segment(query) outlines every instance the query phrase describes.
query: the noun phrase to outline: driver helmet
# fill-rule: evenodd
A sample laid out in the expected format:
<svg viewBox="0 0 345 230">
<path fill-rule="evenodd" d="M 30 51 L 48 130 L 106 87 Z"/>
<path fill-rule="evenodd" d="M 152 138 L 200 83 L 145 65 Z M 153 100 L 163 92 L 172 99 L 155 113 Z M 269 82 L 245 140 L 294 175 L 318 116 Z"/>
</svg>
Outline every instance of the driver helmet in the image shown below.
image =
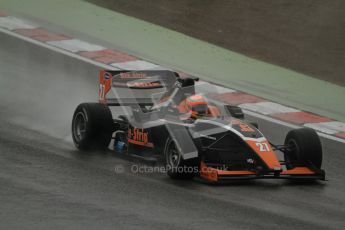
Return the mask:
<svg viewBox="0 0 345 230">
<path fill-rule="evenodd" d="M 190 111 L 191 109 L 191 114 L 192 118 L 196 118 L 195 119 L 200 117 L 207 116 L 208 114 L 208 105 L 205 99 L 202 95 L 198 94 L 190 96 L 186 99 L 186 104 L 189 109 Z"/>
</svg>

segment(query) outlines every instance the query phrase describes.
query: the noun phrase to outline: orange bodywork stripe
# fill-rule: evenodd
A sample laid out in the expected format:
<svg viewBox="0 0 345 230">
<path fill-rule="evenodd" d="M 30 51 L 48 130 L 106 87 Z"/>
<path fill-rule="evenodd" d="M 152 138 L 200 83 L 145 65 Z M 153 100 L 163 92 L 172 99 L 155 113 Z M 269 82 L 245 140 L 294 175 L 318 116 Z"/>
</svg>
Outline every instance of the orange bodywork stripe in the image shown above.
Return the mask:
<svg viewBox="0 0 345 230">
<path fill-rule="evenodd" d="M 145 143 L 143 142 L 137 141 L 130 139 L 128 139 L 128 142 L 136 145 L 139 145 L 152 148 L 154 147 L 153 143 L 147 142 L 149 143 Z"/>
<path fill-rule="evenodd" d="M 239 170 L 229 171 L 221 170 L 217 170 L 219 176 L 220 175 L 255 175 L 256 173 L 251 171 L 245 170 Z"/>
<path fill-rule="evenodd" d="M 218 176 L 227 175 L 235 175 L 233 176 L 240 175 L 255 175 L 256 173 L 251 171 L 245 170 L 237 170 L 231 171 L 215 169 L 216 168 L 209 167 L 202 161 L 200 164 L 200 176 L 205 179 L 211 181 L 218 181 Z"/>
<path fill-rule="evenodd" d="M 203 161 L 201 161 L 200 166 L 200 177 L 204 178 L 205 179 L 211 181 L 218 181 L 218 174 L 216 169 L 208 167 L 207 166 Z"/>
<path fill-rule="evenodd" d="M 105 70 L 101 70 L 99 74 L 99 82 L 100 86 L 99 93 L 99 102 L 102 103 L 106 103 L 106 94 L 110 91 L 112 83 L 112 76 L 111 74 L 106 72 Z M 107 75 L 107 78 L 109 79 L 106 79 L 105 75 Z"/>
<path fill-rule="evenodd" d="M 315 172 L 314 172 L 310 169 L 306 167 L 296 167 L 290 170 L 283 171 L 281 174 L 284 175 L 293 175 L 306 174 L 310 175 L 311 174 L 315 174 Z"/>
<path fill-rule="evenodd" d="M 200 167 L 200 177 L 209 181 L 212 181 L 217 182 L 219 176 L 227 175 L 231 176 L 231 175 L 235 176 L 256 175 L 256 173 L 252 171 L 244 170 L 233 170 L 235 171 L 220 170 L 210 167 L 209 167 L 202 161 L 201 160 Z M 280 175 L 312 175 L 316 173 L 307 167 L 297 167 L 296 168 L 289 170 L 282 171 Z"/>
<path fill-rule="evenodd" d="M 277 157 L 275 153 L 270 145 L 267 141 L 258 142 L 253 140 L 246 140 L 246 142 L 258 155 L 270 169 L 281 169 L 281 166 Z"/>
</svg>

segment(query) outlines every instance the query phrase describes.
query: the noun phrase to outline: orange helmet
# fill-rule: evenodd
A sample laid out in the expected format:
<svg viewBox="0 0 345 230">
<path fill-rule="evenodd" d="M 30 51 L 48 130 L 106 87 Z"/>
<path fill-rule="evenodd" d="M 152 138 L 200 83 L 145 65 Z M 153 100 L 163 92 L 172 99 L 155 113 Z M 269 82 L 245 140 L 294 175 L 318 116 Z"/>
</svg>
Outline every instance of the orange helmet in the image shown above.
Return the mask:
<svg viewBox="0 0 345 230">
<path fill-rule="evenodd" d="M 202 95 L 200 95 L 196 94 L 198 95 L 193 95 L 189 97 L 186 99 L 186 103 L 187 107 L 191 110 L 192 114 L 192 118 L 197 118 L 203 116 L 207 116 L 209 112 L 208 109 L 208 105 L 205 99 Z"/>
</svg>

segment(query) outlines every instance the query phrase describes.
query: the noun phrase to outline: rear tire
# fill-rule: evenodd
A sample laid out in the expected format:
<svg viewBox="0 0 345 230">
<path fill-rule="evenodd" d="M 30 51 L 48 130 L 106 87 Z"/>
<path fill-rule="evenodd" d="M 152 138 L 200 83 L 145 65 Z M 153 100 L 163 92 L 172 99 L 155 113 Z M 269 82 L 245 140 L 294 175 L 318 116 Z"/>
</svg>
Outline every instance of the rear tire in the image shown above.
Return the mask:
<svg viewBox="0 0 345 230">
<path fill-rule="evenodd" d="M 319 136 L 313 129 L 307 128 L 302 128 L 298 129 L 292 130 L 287 134 L 285 141 L 285 145 L 289 146 L 288 150 L 284 153 L 288 168 L 293 168 L 299 166 L 311 166 L 320 169 L 322 164 L 322 148 Z"/>
<path fill-rule="evenodd" d="M 73 116 L 72 125 L 72 135 L 73 141 L 76 147 L 81 150 L 103 150 L 107 148 L 110 142 L 112 135 L 114 125 L 111 112 L 109 108 L 105 105 L 97 103 L 81 103 L 76 109 Z"/>
<path fill-rule="evenodd" d="M 167 173 L 168 176 L 173 179 L 191 179 L 195 176 L 197 175 L 198 169 L 198 159 L 196 159 L 184 160 L 178 149 L 174 140 L 169 137 L 166 142 L 164 154 L 165 158 Z"/>
</svg>

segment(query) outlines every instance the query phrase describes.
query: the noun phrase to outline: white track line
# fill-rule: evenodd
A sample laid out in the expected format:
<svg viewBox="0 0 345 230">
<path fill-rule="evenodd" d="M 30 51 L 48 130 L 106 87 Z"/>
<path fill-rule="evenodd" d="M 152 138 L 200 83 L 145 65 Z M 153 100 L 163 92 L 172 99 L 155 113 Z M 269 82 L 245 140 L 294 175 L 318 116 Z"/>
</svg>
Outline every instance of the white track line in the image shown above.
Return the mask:
<svg viewBox="0 0 345 230">
<path fill-rule="evenodd" d="M 301 128 L 301 126 L 296 125 L 286 122 L 270 117 L 247 110 L 244 109 L 243 111 L 244 113 L 254 117 L 274 123 L 284 126 L 294 129 Z M 345 139 L 340 138 L 326 134 L 327 133 L 317 132 L 319 135 L 325 138 L 343 143 L 345 143 Z"/>
<path fill-rule="evenodd" d="M 103 64 L 89 59 L 67 51 L 62 49 L 57 48 L 45 43 L 32 39 L 2 28 L 0 28 L 0 32 L 4 33 L 23 40 L 34 44 L 48 49 L 68 56 L 85 62 L 102 68 L 104 69 L 115 70 L 119 70 L 113 66 Z M 291 128 L 300 128 L 300 126 L 295 125 L 282 121 L 273 118 L 247 110 L 244 110 L 245 113 L 251 116 L 255 117 L 274 123 Z M 318 132 L 319 135 L 325 138 L 343 143 L 345 143 L 345 139 L 343 139 L 333 136 L 324 133 Z"/>
<path fill-rule="evenodd" d="M 101 47 L 103 46 L 96 45 L 82 41 L 78 39 L 67 39 L 69 40 L 53 41 L 48 41 L 47 43 L 53 46 L 70 51 L 71 52 L 76 53 L 82 51 L 86 51 L 90 52 L 97 51 L 105 50 L 107 48 Z"/>
<path fill-rule="evenodd" d="M 239 105 L 241 108 L 260 113 L 266 115 L 277 113 L 286 113 L 295 112 L 299 112 L 301 111 L 290 107 L 289 107 L 279 104 L 272 102 L 267 101 L 267 102 L 250 103 L 246 103 Z"/>
<path fill-rule="evenodd" d="M 330 134 L 334 134 L 338 133 L 345 132 L 345 123 L 340 122 L 336 121 L 331 121 L 329 122 L 311 123 L 304 124 L 304 126 L 309 127 L 322 132 Z"/>
<path fill-rule="evenodd" d="M 7 17 L 0 17 L 0 27 L 7 28 L 8 30 L 23 29 L 34 29 L 39 27 L 37 26 L 27 22 L 27 21 L 19 19 L 19 18 L 14 17 L 10 16 L 5 16 Z"/>
<path fill-rule="evenodd" d="M 27 37 L 21 35 L 5 29 L 1 28 L 0 27 L 0 32 L 2 32 L 4 33 L 23 40 L 34 44 L 62 54 L 69 56 L 96 66 L 100 67 L 104 69 L 113 70 L 119 70 L 119 69 L 112 66 L 100 63 L 79 55 L 50 45 L 43 42 L 38 41 L 31 38 Z"/>
</svg>

